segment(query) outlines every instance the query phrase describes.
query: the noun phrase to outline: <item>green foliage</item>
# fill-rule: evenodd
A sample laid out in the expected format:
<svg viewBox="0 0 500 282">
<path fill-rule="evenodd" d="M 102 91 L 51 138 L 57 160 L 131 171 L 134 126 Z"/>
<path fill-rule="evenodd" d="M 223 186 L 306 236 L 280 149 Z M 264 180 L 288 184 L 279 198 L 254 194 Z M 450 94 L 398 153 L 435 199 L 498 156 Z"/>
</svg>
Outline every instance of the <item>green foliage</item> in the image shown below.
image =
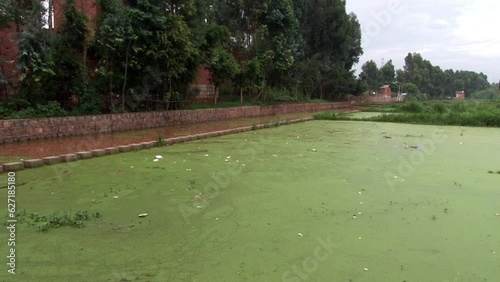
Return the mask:
<svg viewBox="0 0 500 282">
<path fill-rule="evenodd" d="M 36 103 L 43 100 L 43 98 L 36 95 L 43 91 L 43 86 L 47 86 L 46 81 L 56 74 L 54 68 L 54 62 L 52 56 L 52 51 L 50 47 L 52 39 L 47 31 L 29 28 L 20 33 L 19 43 L 20 53 L 18 63 L 18 67 L 20 71 L 20 75 L 19 79 L 21 87 L 21 93 L 24 93 L 30 101 Z"/>
<path fill-rule="evenodd" d="M 75 0 L 66 0 L 65 3 L 64 17 L 65 19 L 62 25 L 62 36 L 67 46 L 67 47 L 77 49 L 83 48 L 87 39 L 88 32 L 87 23 L 87 18 L 80 12 L 76 10 L 75 4 Z"/>
<path fill-rule="evenodd" d="M 69 210 L 62 213 L 56 212 L 46 215 L 41 215 L 36 212 L 27 212 L 25 209 L 16 213 L 16 217 L 19 223 L 25 223 L 29 226 L 35 227 L 40 231 L 45 232 L 52 228 L 59 228 L 65 226 L 69 226 L 78 228 L 82 228 L 84 226 L 84 222 L 90 220 L 92 217 L 97 219 L 101 217 L 101 214 L 97 212 L 89 216 L 88 211 L 79 211 L 73 214 Z"/>
<path fill-rule="evenodd" d="M 58 33 L 43 28 L 44 7 L 37 1 L 7 1 L 0 3 L 0 25 L 12 18 L 23 26 L 23 32 L 20 36 L 20 94 L 29 102 L 23 115 L 38 111 L 34 105 L 57 101 L 71 114 L 98 113 L 107 107 L 111 111 L 127 111 L 144 110 L 144 100 L 174 102 L 188 97 L 188 87 L 201 63 L 212 72 L 212 83 L 218 88 L 223 85 L 227 93 L 235 92 L 255 100 L 293 101 L 307 99 L 340 99 L 348 93 L 361 93 L 362 85 L 356 82 L 352 69 L 361 54 L 361 28 L 355 14 L 347 14 L 344 1 L 267 0 L 217 1 L 196 0 L 166 1 L 147 0 L 137 1 L 99 0 L 100 11 L 93 34 L 89 34 L 89 21 L 76 9 L 74 0 L 65 1 L 64 20 Z M 88 62 L 96 62 L 97 66 L 91 70 Z M 0 77 L 0 84 L 4 85 L 9 82 Z"/>
<path fill-rule="evenodd" d="M 211 50 L 205 63 L 205 67 L 210 71 L 211 75 L 210 80 L 217 88 L 223 81 L 233 79 L 237 74 L 239 69 L 237 63 L 232 55 L 226 50 L 220 47 Z"/>
<path fill-rule="evenodd" d="M 74 92 L 79 98 L 79 102 L 77 106 L 71 114 L 74 115 L 93 115 L 101 113 L 104 107 L 104 103 L 101 97 L 97 95 L 95 90 L 90 84 L 88 79 L 84 79 L 80 85 L 74 88 Z"/>
<path fill-rule="evenodd" d="M 403 83 L 401 86 L 402 89 L 400 90 L 404 93 L 407 93 L 411 95 L 415 95 L 420 93 L 419 92 L 417 85 L 414 84 L 410 82 L 406 82 L 408 83 Z"/>
<path fill-rule="evenodd" d="M 162 135 L 158 135 L 158 136 L 155 146 L 157 147 L 161 147 L 165 145 L 165 139 Z"/>
<path fill-rule="evenodd" d="M 332 112 L 328 112 L 324 113 L 316 114 L 312 117 L 316 120 L 336 120 L 338 119 L 338 115 Z"/>
<path fill-rule="evenodd" d="M 295 91 L 290 91 L 286 89 L 270 88 L 266 90 L 266 99 L 273 101 L 286 102 L 294 102 L 299 100 L 298 93 Z"/>
<path fill-rule="evenodd" d="M 494 100 L 500 100 L 500 90 L 498 84 L 493 84 L 492 86 L 486 89 L 475 91 L 477 92 L 472 93 L 471 98 L 474 99 Z"/>
<path fill-rule="evenodd" d="M 191 40 L 191 33 L 182 16 L 165 10 L 161 3 L 153 1 L 138 1 L 130 6 L 126 6 L 119 2 L 114 2 L 107 3 L 107 8 L 97 34 L 95 44 L 99 54 L 99 89 L 107 93 L 121 93 L 121 110 L 133 110 L 137 108 L 140 101 L 146 99 L 169 100 L 175 97 L 174 93 L 184 90 L 191 79 L 197 66 L 195 62 L 197 52 Z M 174 83 L 177 81 L 182 82 L 182 85 Z"/>
<path fill-rule="evenodd" d="M 367 87 L 369 91 L 374 91 L 376 86 L 388 84 L 395 91 L 396 89 L 413 95 L 423 94 L 426 96 L 415 97 L 421 101 L 429 99 L 441 99 L 455 96 L 455 91 L 465 91 L 467 97 L 474 92 L 486 89 L 490 86 L 486 76 L 482 73 L 478 73 L 467 71 L 442 70 L 439 66 L 433 66 L 430 61 L 426 60 L 418 53 L 409 53 L 405 58 L 405 64 L 402 70 L 394 70 L 391 59 L 378 70 L 374 61 L 369 61 L 364 64 L 360 75 L 360 79 Z"/>
<path fill-rule="evenodd" d="M 387 122 L 413 123 L 418 124 L 446 125 L 467 126 L 500 127 L 500 103 L 477 103 L 457 100 L 450 103 L 434 102 L 427 102 L 423 103 L 415 101 L 407 102 L 401 106 L 396 106 L 394 113 L 386 114 L 365 119 L 365 120 Z"/>
<path fill-rule="evenodd" d="M 256 92 L 260 91 L 264 88 L 266 83 L 262 60 L 258 57 L 245 61 L 241 70 L 237 76 L 237 81 L 239 85 L 244 91 L 248 91 L 251 95 Z"/>
<path fill-rule="evenodd" d="M 453 112 L 460 113 L 466 112 L 468 110 L 468 106 L 470 108 L 472 104 L 466 105 L 466 102 L 462 100 L 456 100 L 451 103 L 450 107 Z"/>
<path fill-rule="evenodd" d="M 443 114 L 444 113 L 447 111 L 446 105 L 445 104 L 441 102 L 436 102 L 438 103 L 433 103 L 432 106 L 433 111 L 439 114 Z"/>
<path fill-rule="evenodd" d="M 60 106 L 60 104 L 56 101 L 51 101 L 46 104 L 38 104 L 34 107 L 30 106 L 26 107 L 21 110 L 15 111 L 5 111 L 2 117 L 6 119 L 22 119 L 40 117 L 64 116 L 68 114 L 66 110 Z"/>
<path fill-rule="evenodd" d="M 392 60 L 389 60 L 388 62 L 383 65 L 380 69 L 381 75 L 381 85 L 392 85 L 395 80 L 396 73 L 395 71 L 395 67 L 392 62 Z"/>
<path fill-rule="evenodd" d="M 378 93 L 379 86 L 380 88 L 381 86 L 382 74 L 379 70 L 377 64 L 372 60 L 370 60 L 365 63 L 361 68 L 361 72 L 359 76 L 361 82 L 366 85 L 366 86 L 370 92 L 371 95 L 372 93 L 373 92 Z"/>
<path fill-rule="evenodd" d="M 401 109 L 403 112 L 416 113 L 420 113 L 422 112 L 424 108 L 422 104 L 416 101 L 409 101 L 402 106 Z"/>
</svg>

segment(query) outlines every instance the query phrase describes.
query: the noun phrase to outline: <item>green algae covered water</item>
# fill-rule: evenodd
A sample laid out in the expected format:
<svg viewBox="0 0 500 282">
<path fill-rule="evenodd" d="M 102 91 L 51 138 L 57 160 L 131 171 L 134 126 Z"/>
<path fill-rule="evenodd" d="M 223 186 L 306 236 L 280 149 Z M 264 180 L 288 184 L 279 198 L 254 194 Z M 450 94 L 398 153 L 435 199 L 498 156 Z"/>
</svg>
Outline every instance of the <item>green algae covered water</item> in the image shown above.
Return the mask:
<svg viewBox="0 0 500 282">
<path fill-rule="evenodd" d="M 185 144 L 140 151 L 17 172 L 16 209 L 27 214 L 49 215 L 57 213 L 85 211 L 90 215 L 81 228 L 66 226 L 39 231 L 40 222 L 18 222 L 16 232 L 16 275 L 8 274 L 5 263 L 0 274 L 0 281 L 361 281 L 497 281 L 500 276 L 500 216 L 494 215 L 500 212 L 500 129 L 425 126 L 347 121 L 314 121 L 304 123 L 202 140 Z M 3 173 L 1 187 L 2 214 L 7 215 L 6 177 Z M 7 256 L 7 232 L 4 227 L 1 232 L 3 255 Z"/>
</svg>

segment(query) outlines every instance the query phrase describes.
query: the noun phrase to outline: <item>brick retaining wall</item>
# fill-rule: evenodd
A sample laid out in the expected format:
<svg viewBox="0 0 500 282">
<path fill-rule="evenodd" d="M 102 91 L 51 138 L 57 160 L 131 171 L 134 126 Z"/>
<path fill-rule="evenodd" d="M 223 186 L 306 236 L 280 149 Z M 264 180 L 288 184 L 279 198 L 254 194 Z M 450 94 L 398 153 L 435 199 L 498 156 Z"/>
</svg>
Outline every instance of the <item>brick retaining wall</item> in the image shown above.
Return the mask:
<svg viewBox="0 0 500 282">
<path fill-rule="evenodd" d="M 131 130 L 136 130 L 174 125 L 202 122 L 226 120 L 230 119 L 294 113 L 302 112 L 325 111 L 335 109 L 345 109 L 350 107 L 349 103 L 321 103 L 319 104 L 284 104 L 269 106 L 259 106 L 189 110 L 185 110 L 154 112 L 145 112 L 101 115 L 79 116 L 45 118 L 10 120 L 0 120 L 0 144 L 50 138 L 110 133 Z"/>
</svg>

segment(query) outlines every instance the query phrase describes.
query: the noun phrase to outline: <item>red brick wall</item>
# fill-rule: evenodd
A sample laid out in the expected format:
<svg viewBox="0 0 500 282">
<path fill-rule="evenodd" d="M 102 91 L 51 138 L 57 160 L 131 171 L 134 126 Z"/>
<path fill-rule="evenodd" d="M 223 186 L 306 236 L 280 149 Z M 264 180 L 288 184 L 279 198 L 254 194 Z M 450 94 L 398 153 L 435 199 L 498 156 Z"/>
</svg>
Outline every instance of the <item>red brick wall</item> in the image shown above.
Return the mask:
<svg viewBox="0 0 500 282">
<path fill-rule="evenodd" d="M 101 115 L 69 117 L 62 117 L 16 120 L 0 120 L 0 144 L 5 143 L 60 137 L 89 135 L 143 129 L 173 125 L 225 120 L 247 117 L 256 117 L 270 115 L 303 112 L 325 111 L 335 109 L 343 109 L 350 108 L 350 103 L 339 103 L 303 104 L 288 104 L 268 106 L 258 106 L 227 108 L 192 110 L 186 110 L 155 112 L 147 112 Z"/>
<path fill-rule="evenodd" d="M 199 67 L 198 65 L 197 76 L 193 82 L 193 84 L 198 84 L 209 85 L 211 84 L 210 79 L 210 73 L 208 69 L 207 69 L 202 65 L 200 65 Z"/>
<path fill-rule="evenodd" d="M 211 75 L 208 69 L 206 69 L 203 65 L 199 65 L 197 71 L 197 75 L 194 81 L 191 83 L 190 88 L 192 92 L 195 96 L 191 97 L 191 102 L 196 103 L 209 103 L 214 101 L 215 87 L 211 84 L 210 79 Z"/>
<path fill-rule="evenodd" d="M 379 95 L 382 96 L 391 97 L 392 93 L 391 88 L 389 87 L 381 87 L 379 90 Z"/>
<path fill-rule="evenodd" d="M 456 91 L 456 97 L 454 98 L 462 100 L 465 99 L 465 92 L 463 91 Z"/>
<path fill-rule="evenodd" d="M 7 63 L 0 62 L 0 71 L 15 85 L 18 79 L 18 75 L 16 69 L 17 60 L 18 56 L 17 37 L 17 27 L 13 24 L 11 24 L 11 27 L 0 30 L 0 54 Z M 0 97 L 1 97 L 3 93 L 0 93 Z"/>
<path fill-rule="evenodd" d="M 98 6 L 95 0 L 75 0 L 75 5 L 77 10 L 81 12 L 87 17 L 89 24 L 89 28 L 92 36 L 96 28 L 96 19 L 99 12 Z M 53 0 L 54 12 L 54 27 L 57 31 L 60 29 L 63 23 L 64 19 L 64 10 L 65 0 Z"/>
</svg>

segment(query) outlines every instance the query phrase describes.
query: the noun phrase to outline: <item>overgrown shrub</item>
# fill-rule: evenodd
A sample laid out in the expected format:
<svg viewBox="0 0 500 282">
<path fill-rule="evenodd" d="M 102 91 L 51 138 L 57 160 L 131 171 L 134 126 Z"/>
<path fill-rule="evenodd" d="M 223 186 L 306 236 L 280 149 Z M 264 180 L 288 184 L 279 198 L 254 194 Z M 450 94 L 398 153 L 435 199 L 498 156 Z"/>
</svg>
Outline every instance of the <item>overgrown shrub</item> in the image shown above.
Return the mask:
<svg viewBox="0 0 500 282">
<path fill-rule="evenodd" d="M 266 98 L 267 100 L 283 102 L 287 102 L 298 101 L 297 93 L 294 93 L 285 89 L 268 88 L 266 92 Z"/>
<path fill-rule="evenodd" d="M 21 110 L 17 111 L 12 111 L 4 117 L 7 119 L 21 119 L 30 118 L 45 117 L 49 117 L 64 116 L 69 114 L 61 106 L 57 101 L 51 101 L 44 105 L 40 104 L 35 107 L 30 106 Z"/>
<path fill-rule="evenodd" d="M 466 101 L 456 100 L 452 102 L 450 107 L 453 112 L 463 112 L 467 111 L 467 106 L 465 102 Z"/>
<path fill-rule="evenodd" d="M 414 113 L 421 113 L 424 109 L 423 103 L 413 100 L 404 104 L 401 108 L 401 109 L 403 112 Z"/>
<path fill-rule="evenodd" d="M 432 108 L 434 112 L 441 114 L 445 113 L 447 110 L 445 105 L 441 102 L 437 102 L 437 103 L 432 104 Z"/>
</svg>

